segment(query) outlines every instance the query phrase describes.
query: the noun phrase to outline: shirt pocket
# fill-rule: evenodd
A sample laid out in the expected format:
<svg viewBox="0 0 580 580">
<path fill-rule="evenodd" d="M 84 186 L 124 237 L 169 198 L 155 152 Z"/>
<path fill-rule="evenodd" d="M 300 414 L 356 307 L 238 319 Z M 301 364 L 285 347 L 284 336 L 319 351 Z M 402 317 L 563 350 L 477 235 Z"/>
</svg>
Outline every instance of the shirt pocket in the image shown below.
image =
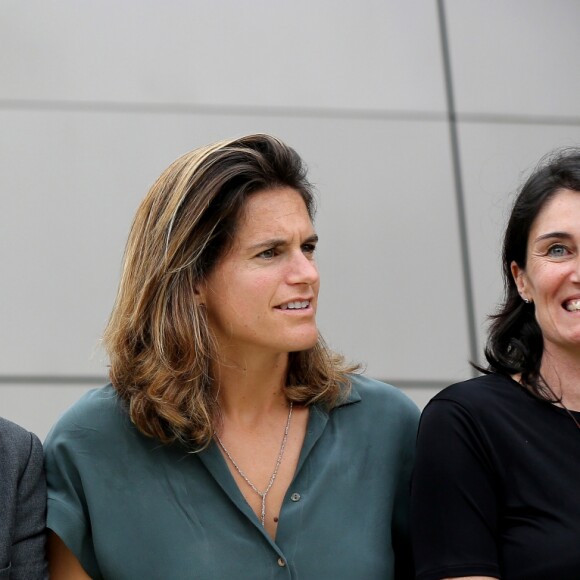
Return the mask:
<svg viewBox="0 0 580 580">
<path fill-rule="evenodd" d="M 0 579 L 8 579 L 10 576 L 11 566 L 10 563 L 7 567 L 0 569 Z"/>
</svg>

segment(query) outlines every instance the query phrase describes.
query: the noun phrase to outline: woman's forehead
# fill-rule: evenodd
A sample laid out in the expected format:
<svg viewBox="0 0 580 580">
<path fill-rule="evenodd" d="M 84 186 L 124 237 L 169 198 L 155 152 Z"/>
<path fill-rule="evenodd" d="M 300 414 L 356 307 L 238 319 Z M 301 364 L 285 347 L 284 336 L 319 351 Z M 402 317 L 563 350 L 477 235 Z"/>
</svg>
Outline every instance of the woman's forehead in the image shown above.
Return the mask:
<svg viewBox="0 0 580 580">
<path fill-rule="evenodd" d="M 239 220 L 237 230 L 240 235 L 250 235 L 254 232 L 262 231 L 267 232 L 279 230 L 282 232 L 289 228 L 294 228 L 299 225 L 313 229 L 312 223 L 307 208 L 306 203 L 300 193 L 288 187 L 265 190 L 251 195 L 248 199 Z"/>
</svg>

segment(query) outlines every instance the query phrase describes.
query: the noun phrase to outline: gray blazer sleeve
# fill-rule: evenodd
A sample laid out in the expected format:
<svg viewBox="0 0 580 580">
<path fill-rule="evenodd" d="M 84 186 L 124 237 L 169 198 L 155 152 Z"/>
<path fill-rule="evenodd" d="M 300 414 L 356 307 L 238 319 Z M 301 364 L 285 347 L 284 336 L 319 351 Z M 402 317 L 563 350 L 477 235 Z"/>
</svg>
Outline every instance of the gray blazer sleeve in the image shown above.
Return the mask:
<svg viewBox="0 0 580 580">
<path fill-rule="evenodd" d="M 47 566 L 45 558 L 46 486 L 43 465 L 42 445 L 37 437 L 13 423 L 0 418 L 0 580 L 7 577 L 11 580 L 44 580 L 48 578 Z"/>
</svg>

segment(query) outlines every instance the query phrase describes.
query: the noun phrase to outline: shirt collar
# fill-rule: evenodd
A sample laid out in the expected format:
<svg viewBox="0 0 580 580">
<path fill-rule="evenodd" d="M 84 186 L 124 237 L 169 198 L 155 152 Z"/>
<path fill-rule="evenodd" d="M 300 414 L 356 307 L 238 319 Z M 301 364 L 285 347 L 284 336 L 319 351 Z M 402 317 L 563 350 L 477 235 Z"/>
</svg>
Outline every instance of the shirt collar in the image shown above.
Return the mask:
<svg viewBox="0 0 580 580">
<path fill-rule="evenodd" d="M 351 377 L 349 382 L 351 382 L 349 391 L 347 396 L 340 401 L 337 405 L 337 408 L 359 402 L 362 400 L 360 395 Z"/>
</svg>

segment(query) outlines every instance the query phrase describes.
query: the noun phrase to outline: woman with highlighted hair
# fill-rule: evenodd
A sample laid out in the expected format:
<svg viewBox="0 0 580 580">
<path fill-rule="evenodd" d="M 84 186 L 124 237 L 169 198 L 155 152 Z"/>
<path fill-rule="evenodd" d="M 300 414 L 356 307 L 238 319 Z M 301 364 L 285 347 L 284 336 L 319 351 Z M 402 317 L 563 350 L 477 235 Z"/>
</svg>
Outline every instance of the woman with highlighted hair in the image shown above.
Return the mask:
<svg viewBox="0 0 580 580">
<path fill-rule="evenodd" d="M 111 384 L 89 393 L 64 414 L 46 441 L 48 488 L 49 560 L 53 579 L 194 579 L 331 578 L 335 580 L 412 578 L 408 524 L 408 497 L 418 411 L 399 390 L 356 373 L 356 369 L 326 347 L 315 324 L 320 280 L 315 258 L 318 237 L 313 226 L 314 201 L 301 159 L 290 147 L 269 135 L 252 135 L 199 148 L 178 159 L 162 174 L 140 206 L 129 237 L 118 297 L 104 337 L 109 354 Z"/>
</svg>

